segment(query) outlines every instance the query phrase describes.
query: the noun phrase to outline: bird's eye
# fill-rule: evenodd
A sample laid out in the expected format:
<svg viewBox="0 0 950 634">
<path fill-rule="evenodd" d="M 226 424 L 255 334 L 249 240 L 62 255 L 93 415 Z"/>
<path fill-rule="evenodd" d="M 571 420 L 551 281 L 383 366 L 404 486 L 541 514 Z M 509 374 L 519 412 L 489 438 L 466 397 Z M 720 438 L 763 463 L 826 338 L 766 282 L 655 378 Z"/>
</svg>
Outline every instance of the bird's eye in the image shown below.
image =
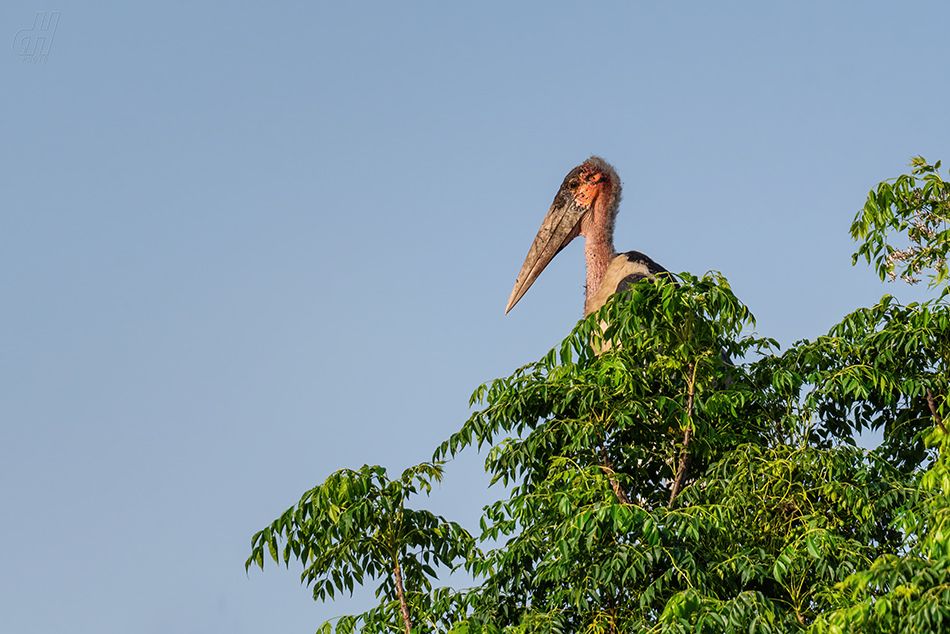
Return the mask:
<svg viewBox="0 0 950 634">
<path fill-rule="evenodd" d="M 569 188 L 574 189 L 578 187 L 579 183 L 579 181 L 575 179 L 572 179 L 568 184 Z"/>
</svg>

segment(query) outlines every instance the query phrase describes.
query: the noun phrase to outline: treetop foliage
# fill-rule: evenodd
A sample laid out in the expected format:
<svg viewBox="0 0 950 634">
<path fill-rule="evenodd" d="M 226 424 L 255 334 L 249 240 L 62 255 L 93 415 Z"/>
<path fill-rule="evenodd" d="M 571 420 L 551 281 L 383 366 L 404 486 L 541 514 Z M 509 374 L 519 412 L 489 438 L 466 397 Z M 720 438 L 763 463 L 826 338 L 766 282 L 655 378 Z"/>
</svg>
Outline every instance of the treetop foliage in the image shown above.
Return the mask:
<svg viewBox="0 0 950 634">
<path fill-rule="evenodd" d="M 303 564 L 302 578 L 322 601 L 374 578 L 380 603 L 374 610 L 324 623 L 320 632 L 670 632 L 933 632 L 950 627 L 950 445 L 945 424 L 950 354 L 950 314 L 946 294 L 950 184 L 919 156 L 911 172 L 873 188 L 851 227 L 858 251 L 883 277 L 911 279 L 927 269 L 939 297 L 923 304 L 900 305 L 892 296 L 847 315 L 825 335 L 780 350 L 776 341 L 755 334 L 753 316 L 718 273 L 638 283 L 577 324 L 567 338 L 541 359 L 474 390 L 472 416 L 434 451 L 433 461 L 412 467 L 395 480 L 378 466 L 336 472 L 254 537 L 246 567 L 295 559 Z M 442 517 L 406 506 L 409 498 L 441 481 L 446 462 L 461 452 L 488 446 L 485 467 L 503 496 L 484 508 L 477 537 Z M 434 586 L 441 569 L 465 569 L 476 585 L 463 590 Z M 867 430 L 880 431 L 884 442 L 871 451 L 857 447 L 856 436 Z"/>
<path fill-rule="evenodd" d="M 950 207 L 950 184 L 939 176 L 940 160 L 930 166 L 923 157 L 918 156 L 911 160 L 912 173 L 899 176 L 891 183 L 885 180 L 869 193 L 864 207 L 857 215 L 851 227 L 851 236 L 862 244 L 852 258 L 855 263 L 862 255 L 869 264 L 872 260 L 882 280 L 887 277 L 893 281 L 899 276 L 905 281 L 912 284 L 919 281 L 918 275 L 925 269 L 931 269 L 929 286 L 934 289 L 945 281 L 948 272 L 946 260 L 950 242 L 950 229 L 947 224 Z M 901 248 L 895 247 L 892 240 L 896 237 L 908 244 Z"/>
</svg>

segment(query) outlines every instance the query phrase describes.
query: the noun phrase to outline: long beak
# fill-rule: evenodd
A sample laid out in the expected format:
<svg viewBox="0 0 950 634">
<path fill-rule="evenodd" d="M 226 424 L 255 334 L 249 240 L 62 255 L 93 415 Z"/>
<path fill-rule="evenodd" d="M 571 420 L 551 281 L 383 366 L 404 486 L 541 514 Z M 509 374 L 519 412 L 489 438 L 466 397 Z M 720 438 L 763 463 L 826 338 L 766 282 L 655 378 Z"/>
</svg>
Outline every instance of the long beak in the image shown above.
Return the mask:
<svg viewBox="0 0 950 634">
<path fill-rule="evenodd" d="M 556 199 L 549 210 L 537 234 L 519 273 L 505 311 L 506 315 L 514 307 L 553 258 L 580 233 L 582 219 L 587 210 L 576 205 L 571 201 L 563 201 Z"/>
</svg>

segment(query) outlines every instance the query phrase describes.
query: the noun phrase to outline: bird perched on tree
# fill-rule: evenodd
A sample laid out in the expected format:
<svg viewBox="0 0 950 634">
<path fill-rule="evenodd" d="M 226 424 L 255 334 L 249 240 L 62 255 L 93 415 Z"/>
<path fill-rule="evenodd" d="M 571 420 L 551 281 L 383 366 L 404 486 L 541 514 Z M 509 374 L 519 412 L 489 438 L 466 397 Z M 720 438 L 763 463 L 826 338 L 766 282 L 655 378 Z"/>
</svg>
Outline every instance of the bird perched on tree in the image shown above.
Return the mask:
<svg viewBox="0 0 950 634">
<path fill-rule="evenodd" d="M 621 182 L 614 168 L 602 158 L 593 156 L 567 174 L 538 232 L 518 276 L 506 308 L 506 315 L 521 298 L 551 260 L 576 237 L 584 236 L 587 273 L 585 316 L 604 305 L 612 294 L 626 290 L 635 282 L 669 272 L 643 253 L 633 251 L 617 254 L 613 244 L 613 230 L 621 196 Z"/>
</svg>

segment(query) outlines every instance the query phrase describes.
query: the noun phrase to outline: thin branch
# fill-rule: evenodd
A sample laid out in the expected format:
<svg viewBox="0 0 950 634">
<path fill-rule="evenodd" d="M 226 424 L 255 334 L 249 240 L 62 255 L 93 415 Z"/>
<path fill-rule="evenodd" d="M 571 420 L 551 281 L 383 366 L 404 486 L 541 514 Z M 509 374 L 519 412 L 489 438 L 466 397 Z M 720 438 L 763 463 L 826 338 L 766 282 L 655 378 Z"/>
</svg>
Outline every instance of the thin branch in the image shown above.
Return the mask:
<svg viewBox="0 0 950 634">
<path fill-rule="evenodd" d="M 688 474 L 691 462 L 691 458 L 689 452 L 689 446 L 692 434 L 692 424 L 694 409 L 694 392 L 696 369 L 696 364 L 690 363 L 688 369 L 690 377 L 689 382 L 689 389 L 687 401 L 687 426 L 684 433 L 684 440 L 678 472 L 671 489 L 669 505 L 671 505 L 681 490 Z"/>
<path fill-rule="evenodd" d="M 691 459 L 689 452 L 689 446 L 691 438 L 692 427 L 690 426 L 685 430 L 683 448 L 678 473 L 672 485 L 669 503 L 671 505 L 682 488 L 689 470 Z"/>
<path fill-rule="evenodd" d="M 926 399 L 928 406 L 937 425 L 938 425 L 945 435 L 948 433 L 946 428 L 943 423 L 939 414 L 938 414 L 934 398 L 929 388 L 926 388 Z"/>
<path fill-rule="evenodd" d="M 401 569 L 398 563 L 395 564 L 394 571 L 395 583 L 400 606 L 400 610 L 403 620 L 406 634 L 411 634 L 412 627 L 404 590 Z"/>
<path fill-rule="evenodd" d="M 607 476 L 615 495 L 620 503 L 626 505 L 630 504 L 629 499 L 626 494 L 620 486 L 615 476 L 615 472 L 612 466 L 606 451 L 603 439 L 599 437 L 598 444 L 602 462 L 599 466 L 603 473 Z"/>
</svg>

